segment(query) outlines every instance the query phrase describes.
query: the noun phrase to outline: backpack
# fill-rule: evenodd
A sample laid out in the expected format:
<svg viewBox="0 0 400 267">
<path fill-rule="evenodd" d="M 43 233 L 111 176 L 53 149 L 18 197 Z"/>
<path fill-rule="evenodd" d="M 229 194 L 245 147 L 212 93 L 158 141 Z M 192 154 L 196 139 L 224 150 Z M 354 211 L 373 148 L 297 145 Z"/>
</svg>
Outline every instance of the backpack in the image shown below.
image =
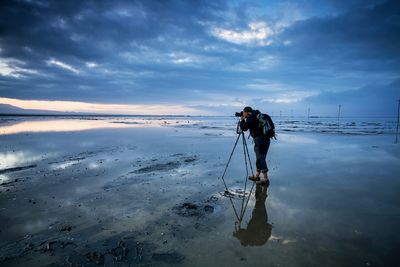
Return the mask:
<svg viewBox="0 0 400 267">
<path fill-rule="evenodd" d="M 275 127 L 273 122 L 270 116 L 266 114 L 260 113 L 257 116 L 258 121 L 259 119 L 259 127 L 262 128 L 263 132 L 264 135 L 269 138 L 275 138 L 276 140 L 275 133 Z"/>
</svg>

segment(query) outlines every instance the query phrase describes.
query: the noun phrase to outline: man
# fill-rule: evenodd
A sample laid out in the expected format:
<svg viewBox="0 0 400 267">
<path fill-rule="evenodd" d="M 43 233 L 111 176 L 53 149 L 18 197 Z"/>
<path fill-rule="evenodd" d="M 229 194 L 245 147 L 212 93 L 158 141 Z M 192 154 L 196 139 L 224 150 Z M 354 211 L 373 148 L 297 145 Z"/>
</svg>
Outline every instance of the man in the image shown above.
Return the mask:
<svg viewBox="0 0 400 267">
<path fill-rule="evenodd" d="M 243 109 L 243 111 L 240 123 L 240 127 L 242 131 L 250 130 L 250 134 L 253 138 L 254 142 L 254 149 L 256 156 L 256 171 L 255 176 L 250 176 L 249 179 L 258 183 L 259 184 L 266 184 L 266 186 L 269 186 L 268 168 L 267 166 L 266 159 L 267 154 L 270 144 L 270 138 L 264 135 L 263 130 L 257 117 L 258 114 L 260 114 L 260 111 L 251 109 L 253 108 L 248 106 Z M 262 172 L 264 180 L 259 179 Z"/>
</svg>

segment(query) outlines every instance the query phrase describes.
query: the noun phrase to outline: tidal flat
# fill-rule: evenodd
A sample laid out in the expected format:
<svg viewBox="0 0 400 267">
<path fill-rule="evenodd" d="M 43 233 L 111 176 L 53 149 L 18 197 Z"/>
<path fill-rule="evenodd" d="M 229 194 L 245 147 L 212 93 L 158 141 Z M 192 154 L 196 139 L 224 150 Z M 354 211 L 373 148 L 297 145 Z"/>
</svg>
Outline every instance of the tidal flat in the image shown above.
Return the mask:
<svg viewBox="0 0 400 267">
<path fill-rule="evenodd" d="M 400 144 L 394 144 L 394 136 L 376 124 L 364 124 L 371 128 L 367 131 L 354 130 L 357 123 L 347 125 L 349 133 L 334 130 L 296 131 L 287 124 L 280 128 L 277 122 L 277 140 L 273 140 L 267 157 L 271 183 L 269 188 L 257 187 L 248 182 L 244 191 L 246 175 L 242 143 L 237 146 L 225 177 L 229 192 L 225 188 L 221 178 L 236 138 L 234 118 L 111 118 L 3 118 L 0 124 L 0 266 L 396 266 L 400 235 L 398 228 L 400 221 Z M 254 156 L 251 139 L 245 135 L 254 169 Z M 245 215 L 238 223 L 232 204 Z M 247 206 L 243 211 L 242 204 L 249 197 Z"/>
</svg>

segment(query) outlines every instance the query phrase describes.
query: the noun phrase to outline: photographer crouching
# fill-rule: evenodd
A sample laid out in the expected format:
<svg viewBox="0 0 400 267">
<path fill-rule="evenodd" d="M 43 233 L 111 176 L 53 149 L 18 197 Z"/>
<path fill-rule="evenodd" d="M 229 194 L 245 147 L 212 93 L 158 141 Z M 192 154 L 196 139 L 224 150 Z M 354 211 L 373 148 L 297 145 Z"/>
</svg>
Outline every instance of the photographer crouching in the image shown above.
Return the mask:
<svg viewBox="0 0 400 267">
<path fill-rule="evenodd" d="M 259 110 L 254 110 L 248 106 L 243 109 L 242 113 L 238 113 L 235 115 L 241 115 L 240 122 L 240 127 L 242 131 L 250 130 L 250 134 L 253 138 L 254 142 L 254 149 L 256 156 L 256 172 L 254 176 L 250 176 L 249 179 L 260 184 L 264 185 L 269 186 L 268 167 L 267 168 L 266 157 L 269 149 L 270 143 L 270 138 L 275 138 L 275 129 L 274 125 L 270 116 L 266 114 L 262 114 Z M 263 180 L 260 179 L 261 172 L 263 175 Z"/>
</svg>

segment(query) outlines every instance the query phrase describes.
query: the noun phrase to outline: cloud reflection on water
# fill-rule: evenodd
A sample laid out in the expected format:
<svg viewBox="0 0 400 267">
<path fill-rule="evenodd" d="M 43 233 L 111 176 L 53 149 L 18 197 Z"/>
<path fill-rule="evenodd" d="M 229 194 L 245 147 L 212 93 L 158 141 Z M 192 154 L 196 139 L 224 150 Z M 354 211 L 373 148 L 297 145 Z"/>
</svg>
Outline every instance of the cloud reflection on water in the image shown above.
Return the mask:
<svg viewBox="0 0 400 267">
<path fill-rule="evenodd" d="M 9 168 L 14 167 L 20 164 L 23 164 L 27 162 L 31 162 L 39 159 L 41 157 L 37 155 L 36 156 L 32 155 L 32 153 L 21 151 L 7 151 L 5 152 L 1 152 L 0 155 L 0 169 Z"/>
<path fill-rule="evenodd" d="M 0 184 L 4 183 L 5 182 L 9 181 L 9 177 L 8 177 L 5 175 L 0 175 Z"/>
<path fill-rule="evenodd" d="M 278 136 L 280 142 L 288 143 L 307 144 L 317 144 L 319 141 L 315 138 L 308 137 L 303 135 L 299 135 L 289 134 L 280 133 Z"/>
<path fill-rule="evenodd" d="M 134 120 L 130 123 L 116 123 L 110 120 L 90 120 L 68 119 L 59 119 L 55 120 L 51 120 L 29 121 L 19 122 L 15 124 L 0 127 L 0 135 L 6 135 L 22 133 L 37 132 L 61 132 L 80 131 L 104 128 L 122 128 L 143 127 L 144 125 L 143 121 L 139 122 L 139 120 Z M 147 127 L 150 124 L 156 127 L 156 123 L 150 123 L 146 122 Z"/>
</svg>

